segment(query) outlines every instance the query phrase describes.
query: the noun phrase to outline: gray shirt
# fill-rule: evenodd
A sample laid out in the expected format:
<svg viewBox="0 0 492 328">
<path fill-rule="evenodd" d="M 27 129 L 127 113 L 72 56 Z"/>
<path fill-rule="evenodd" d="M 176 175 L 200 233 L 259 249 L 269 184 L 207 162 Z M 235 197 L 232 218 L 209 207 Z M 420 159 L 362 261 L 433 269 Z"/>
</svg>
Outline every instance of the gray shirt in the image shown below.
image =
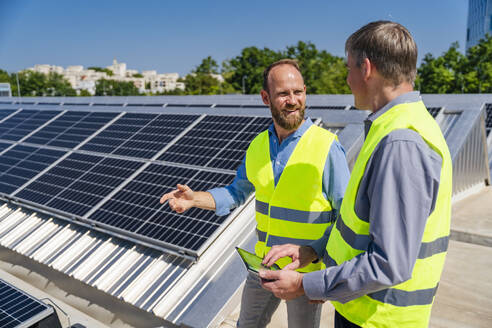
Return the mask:
<svg viewBox="0 0 492 328">
<path fill-rule="evenodd" d="M 442 158 L 426 144 L 419 134 L 409 129 L 394 130 L 383 138 L 376 147 L 368 162 L 356 196 L 355 209 L 357 216 L 370 223 L 370 242 L 366 251 L 340 265 L 331 266 L 324 270 L 305 274 L 303 280 L 303 284 L 306 295 L 312 300 L 332 300 L 345 303 L 361 296 L 392 286 L 410 279 L 418 254 L 427 219 L 435 205 L 439 184 Z M 409 92 L 398 97 L 376 112 L 369 115 L 365 122 L 367 134 L 373 121 L 391 108 L 398 104 L 420 101 L 419 92 Z M 311 244 L 320 258 L 324 258 L 326 245 L 331 229 L 328 229 L 323 237 Z"/>
</svg>

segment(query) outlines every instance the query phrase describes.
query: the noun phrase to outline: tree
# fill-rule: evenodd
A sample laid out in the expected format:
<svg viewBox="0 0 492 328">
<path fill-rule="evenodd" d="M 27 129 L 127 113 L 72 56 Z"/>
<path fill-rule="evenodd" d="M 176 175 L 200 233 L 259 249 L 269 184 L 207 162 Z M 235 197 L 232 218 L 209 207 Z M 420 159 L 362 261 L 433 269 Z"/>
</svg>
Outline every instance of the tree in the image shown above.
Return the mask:
<svg viewBox="0 0 492 328">
<path fill-rule="evenodd" d="M 226 81 L 236 90 L 242 91 L 247 94 L 257 94 L 262 90 L 263 76 L 263 71 L 267 66 L 283 57 L 283 53 L 266 48 L 260 49 L 256 47 L 247 47 L 242 50 L 240 55 L 224 62 L 223 67 L 224 76 L 226 77 Z"/>
<path fill-rule="evenodd" d="M 191 73 L 186 76 L 184 81 L 185 85 L 185 93 L 189 95 L 210 95 L 219 93 L 220 83 L 216 78 L 209 74 L 199 73 Z"/>
<path fill-rule="evenodd" d="M 210 55 L 202 60 L 201 64 L 196 67 L 192 72 L 198 74 L 202 73 L 203 74 L 218 74 L 218 71 L 219 67 L 216 61 L 215 61 Z"/>
<path fill-rule="evenodd" d="M 79 96 L 82 97 L 88 97 L 92 96 L 90 92 L 87 90 L 84 89 L 80 90 Z"/>
<path fill-rule="evenodd" d="M 478 44 L 473 47 L 469 48 L 466 55 L 467 61 L 465 65 L 463 74 L 467 87 L 467 92 L 488 93 L 492 93 L 492 36 L 488 33 Z"/>
<path fill-rule="evenodd" d="M 143 78 L 143 75 L 139 73 L 135 73 L 137 74 L 133 74 L 132 77 L 137 78 Z"/>
<path fill-rule="evenodd" d="M 104 72 L 109 76 L 113 76 L 113 71 L 111 71 L 111 70 L 107 68 L 95 67 L 88 67 L 88 69 L 93 70 L 97 72 Z"/>
<path fill-rule="evenodd" d="M 96 91 L 95 96 L 126 96 L 139 95 L 139 91 L 132 82 L 128 82 L 112 80 L 101 79 L 96 82 Z"/>
<path fill-rule="evenodd" d="M 299 41 L 296 46 L 287 46 L 284 57 L 295 59 L 298 61 L 304 80 L 308 94 L 330 94 L 351 93 L 346 81 L 347 71 L 344 59 L 340 57 L 333 56 L 324 50 L 318 51 L 315 45 L 310 42 Z"/>
</svg>

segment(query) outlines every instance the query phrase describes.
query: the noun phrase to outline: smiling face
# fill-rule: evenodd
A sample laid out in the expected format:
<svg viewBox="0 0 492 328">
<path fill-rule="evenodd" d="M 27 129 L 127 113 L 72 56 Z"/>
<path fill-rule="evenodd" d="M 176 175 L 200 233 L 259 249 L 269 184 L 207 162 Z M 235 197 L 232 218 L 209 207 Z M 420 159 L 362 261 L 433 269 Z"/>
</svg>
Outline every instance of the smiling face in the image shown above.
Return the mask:
<svg viewBox="0 0 492 328">
<path fill-rule="evenodd" d="M 261 93 L 264 103 L 270 107 L 273 119 L 276 125 L 288 131 L 296 130 L 303 122 L 305 111 L 306 90 L 302 76 L 296 68 L 288 64 L 284 64 L 273 67 L 270 72 L 268 78 L 268 91 L 264 90 Z"/>
</svg>

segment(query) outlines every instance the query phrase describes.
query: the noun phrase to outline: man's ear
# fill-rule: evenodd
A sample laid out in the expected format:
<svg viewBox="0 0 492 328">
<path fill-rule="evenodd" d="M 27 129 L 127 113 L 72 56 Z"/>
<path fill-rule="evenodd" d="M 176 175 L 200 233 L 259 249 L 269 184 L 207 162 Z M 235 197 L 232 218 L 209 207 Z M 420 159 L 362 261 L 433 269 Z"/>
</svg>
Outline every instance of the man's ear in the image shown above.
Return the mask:
<svg viewBox="0 0 492 328">
<path fill-rule="evenodd" d="M 261 90 L 260 94 L 264 104 L 268 106 L 270 106 L 270 101 L 268 92 L 264 90 Z"/>
<path fill-rule="evenodd" d="M 371 61 L 367 58 L 364 58 L 362 64 L 361 63 L 361 68 L 363 75 L 363 77 L 365 80 L 369 79 L 375 68 L 375 67 Z"/>
</svg>

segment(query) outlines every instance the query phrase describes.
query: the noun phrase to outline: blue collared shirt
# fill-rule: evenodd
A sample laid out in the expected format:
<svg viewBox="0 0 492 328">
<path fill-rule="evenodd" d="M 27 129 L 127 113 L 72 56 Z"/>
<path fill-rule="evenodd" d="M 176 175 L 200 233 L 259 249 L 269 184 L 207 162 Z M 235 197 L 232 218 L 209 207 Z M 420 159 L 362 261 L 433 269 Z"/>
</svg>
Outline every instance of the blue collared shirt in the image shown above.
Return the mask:
<svg viewBox="0 0 492 328">
<path fill-rule="evenodd" d="M 348 182 L 350 174 L 348 167 L 344 149 L 336 139 L 331 147 L 326 160 L 323 175 L 323 181 L 322 192 L 326 199 L 331 203 L 334 210 L 339 210 L 346 186 Z M 229 214 L 230 210 L 243 204 L 246 200 L 254 191 L 254 185 L 247 179 L 245 159 L 243 161 L 237 170 L 236 176 L 231 185 L 220 188 L 216 188 L 209 190 L 215 200 L 216 208 L 216 214 L 220 216 Z M 280 144 L 273 124 L 269 126 L 268 131 L 269 135 L 270 155 L 274 176 L 276 186 L 291 154 L 302 136 L 313 123 L 308 117 L 295 132 L 290 135 Z"/>
</svg>

